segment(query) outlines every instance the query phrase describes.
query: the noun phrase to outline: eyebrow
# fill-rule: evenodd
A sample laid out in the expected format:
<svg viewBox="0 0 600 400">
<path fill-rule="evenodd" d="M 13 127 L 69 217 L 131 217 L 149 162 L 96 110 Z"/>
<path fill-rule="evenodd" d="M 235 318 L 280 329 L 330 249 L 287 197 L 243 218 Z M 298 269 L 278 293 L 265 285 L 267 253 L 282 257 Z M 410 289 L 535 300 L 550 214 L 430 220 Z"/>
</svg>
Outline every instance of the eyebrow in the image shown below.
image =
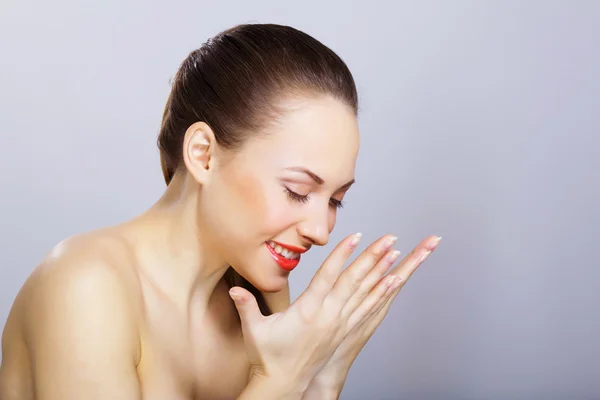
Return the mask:
<svg viewBox="0 0 600 400">
<path fill-rule="evenodd" d="M 304 173 L 311 177 L 318 185 L 322 185 L 326 182 L 323 179 L 313 172 L 308 169 L 304 167 L 289 167 L 284 169 L 288 170 Z M 340 187 L 338 191 L 347 189 L 348 188 L 355 183 L 355 179 L 353 179 L 348 182 Z"/>
</svg>

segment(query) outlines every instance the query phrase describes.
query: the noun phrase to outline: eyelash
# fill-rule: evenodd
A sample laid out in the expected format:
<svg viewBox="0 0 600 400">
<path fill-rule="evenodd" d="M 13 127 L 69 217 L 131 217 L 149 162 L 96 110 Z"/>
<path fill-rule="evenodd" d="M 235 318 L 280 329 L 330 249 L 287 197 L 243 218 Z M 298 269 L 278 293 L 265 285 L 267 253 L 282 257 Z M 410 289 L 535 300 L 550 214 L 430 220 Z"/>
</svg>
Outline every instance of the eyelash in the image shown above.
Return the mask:
<svg viewBox="0 0 600 400">
<path fill-rule="evenodd" d="M 296 202 L 305 203 L 309 201 L 309 199 L 308 195 L 301 195 L 292 191 L 286 187 L 284 187 L 286 193 L 291 200 Z M 334 199 L 330 199 L 330 206 L 335 208 L 337 209 L 341 208 L 345 205 L 342 201 Z"/>
</svg>

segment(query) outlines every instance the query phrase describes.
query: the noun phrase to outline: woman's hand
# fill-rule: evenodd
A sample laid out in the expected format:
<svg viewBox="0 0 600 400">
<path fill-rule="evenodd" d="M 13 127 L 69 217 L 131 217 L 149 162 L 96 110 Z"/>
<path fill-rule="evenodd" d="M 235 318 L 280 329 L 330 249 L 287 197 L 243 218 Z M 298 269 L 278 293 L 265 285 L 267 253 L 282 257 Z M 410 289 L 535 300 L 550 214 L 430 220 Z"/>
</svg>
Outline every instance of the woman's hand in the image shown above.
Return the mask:
<svg viewBox="0 0 600 400">
<path fill-rule="evenodd" d="M 386 271 L 391 264 L 385 256 L 393 243 L 393 237 L 385 236 L 372 244 L 340 274 L 344 264 L 348 259 L 356 246 L 359 236 L 352 235 L 343 240 L 333 251 L 318 270 L 308 287 L 286 311 L 265 317 L 260 312 L 255 299 L 251 293 L 240 287 L 235 287 L 230 290 L 230 294 L 235 303 L 240 315 L 245 344 L 252 367 L 253 378 L 281 383 L 285 388 L 282 392 L 304 392 L 314 378 L 325 365 L 348 334 L 380 305 L 385 294 L 386 290 L 363 291 L 369 284 L 373 286 L 378 282 L 368 278 L 372 271 Z M 387 278 L 380 286 L 390 286 L 393 282 Z"/>
<path fill-rule="evenodd" d="M 385 272 L 375 268 L 368 274 L 355 294 L 356 299 L 353 301 L 358 301 L 367 294 L 378 293 L 384 295 L 372 295 L 371 299 L 378 298 L 377 304 L 371 306 L 369 311 L 363 319 L 345 338 L 325 366 L 313 380 L 305 393 L 304 398 L 309 399 L 317 398 L 322 399 L 336 398 L 340 394 L 347 375 L 352 364 L 362 349 L 385 317 L 393 301 L 404 284 L 437 246 L 441 238 L 430 236 L 425 239 L 402 260 L 389 274 L 401 278 L 399 282 L 388 288 L 386 284 L 388 277 L 381 277 Z M 363 303 L 366 308 L 369 304 Z"/>
</svg>

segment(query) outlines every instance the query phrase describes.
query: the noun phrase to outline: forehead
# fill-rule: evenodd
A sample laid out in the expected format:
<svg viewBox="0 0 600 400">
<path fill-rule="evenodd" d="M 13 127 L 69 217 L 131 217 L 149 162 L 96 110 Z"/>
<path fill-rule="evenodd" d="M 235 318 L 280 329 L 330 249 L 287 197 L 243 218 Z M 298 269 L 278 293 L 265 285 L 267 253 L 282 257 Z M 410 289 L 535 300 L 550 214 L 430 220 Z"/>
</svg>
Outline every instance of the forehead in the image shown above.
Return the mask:
<svg viewBox="0 0 600 400">
<path fill-rule="evenodd" d="M 261 160 L 253 160 L 269 167 L 276 167 L 301 166 L 309 168 L 326 180 L 339 181 L 346 181 L 353 178 L 355 165 L 359 147 L 359 132 L 357 120 L 351 108 L 338 100 L 327 97 L 313 99 L 289 100 L 282 105 L 282 114 L 267 134 L 259 139 L 250 141 L 247 154 L 250 157 L 259 157 Z"/>
</svg>

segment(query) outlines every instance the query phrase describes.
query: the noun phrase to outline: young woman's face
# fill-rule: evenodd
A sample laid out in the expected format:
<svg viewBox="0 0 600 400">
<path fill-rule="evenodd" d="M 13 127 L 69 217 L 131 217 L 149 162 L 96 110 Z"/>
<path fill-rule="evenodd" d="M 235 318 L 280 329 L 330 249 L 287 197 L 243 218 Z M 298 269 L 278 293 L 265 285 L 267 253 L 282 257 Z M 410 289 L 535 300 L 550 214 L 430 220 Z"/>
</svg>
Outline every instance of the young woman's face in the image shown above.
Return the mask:
<svg viewBox="0 0 600 400">
<path fill-rule="evenodd" d="M 313 245 L 325 245 L 335 224 L 338 210 L 346 192 L 352 184 L 359 147 L 359 131 L 356 117 L 348 106 L 335 99 L 322 98 L 293 102 L 293 109 L 284 115 L 273 132 L 261 137 L 250 138 L 228 163 L 218 169 L 207 193 L 203 194 L 203 215 L 210 215 L 211 225 L 210 229 L 219 244 L 219 252 L 234 269 L 261 291 L 279 291 L 285 286 L 290 271 L 296 267 L 299 253 L 307 250 Z"/>
</svg>

